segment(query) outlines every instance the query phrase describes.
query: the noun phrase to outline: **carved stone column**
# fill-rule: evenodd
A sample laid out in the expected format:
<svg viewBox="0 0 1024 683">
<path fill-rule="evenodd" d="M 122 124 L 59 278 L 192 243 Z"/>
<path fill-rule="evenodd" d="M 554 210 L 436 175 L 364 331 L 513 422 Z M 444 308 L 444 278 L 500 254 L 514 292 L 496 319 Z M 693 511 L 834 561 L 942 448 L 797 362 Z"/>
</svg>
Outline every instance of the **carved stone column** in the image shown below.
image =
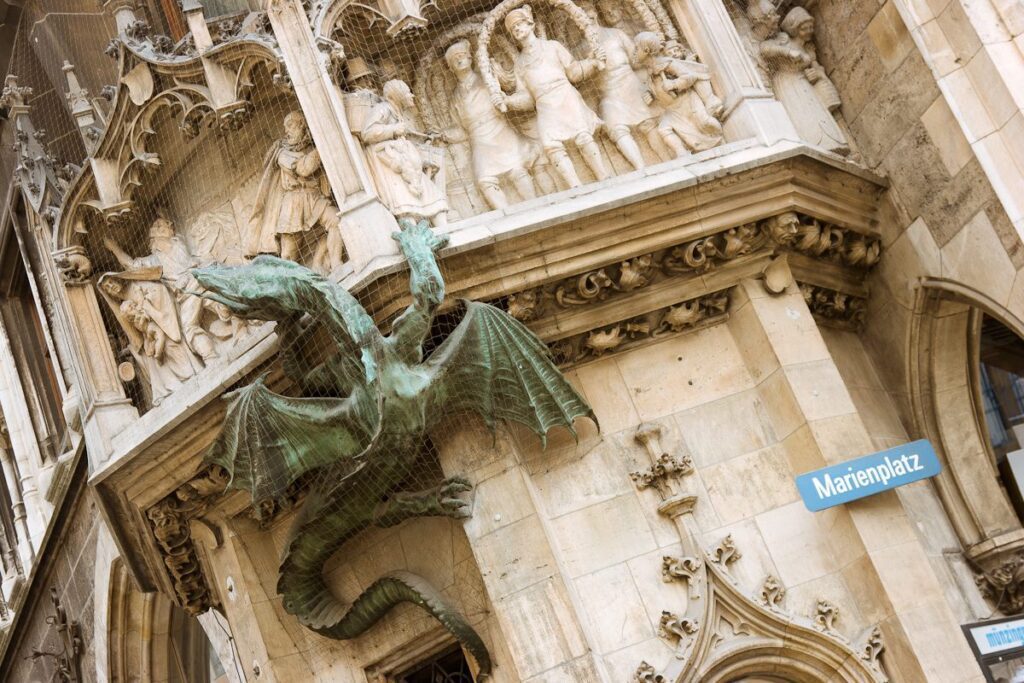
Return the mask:
<svg viewBox="0 0 1024 683">
<path fill-rule="evenodd" d="M 282 52 L 294 90 L 308 123 L 308 127 L 341 210 L 341 231 L 350 264 L 357 273 L 375 257 L 399 253 L 391 235 L 398 223 L 378 198 L 349 127 L 339 91 L 329 76 L 329 70 L 316 44 L 301 0 L 267 0 L 268 16 Z"/>
<path fill-rule="evenodd" d="M 722 0 L 669 0 L 669 6 L 692 48 L 707 62 L 718 90 L 723 96 L 728 114 L 724 126 L 728 139 L 733 140 L 755 137 L 764 144 L 771 144 L 781 139 L 800 140 L 782 104 L 775 99 L 762 79 L 737 30 Z"/>
<path fill-rule="evenodd" d="M 18 530 L 25 535 L 19 540 L 19 549 L 25 567 L 26 553 L 30 560 L 45 531 L 45 523 L 41 507 L 50 505 L 43 501 L 37 488 L 35 475 L 42 466 L 42 455 L 36 439 L 28 406 L 23 391 L 5 325 L 0 320 L 0 408 L 6 432 L 6 439 L 10 445 L 8 457 L 13 457 L 13 472 L 4 475 L 17 477 L 7 483 L 13 494 L 15 488 L 20 489 L 21 511 L 14 502 L 16 521 L 19 516 L 26 525 Z"/>
<path fill-rule="evenodd" d="M 505 680 L 565 680 L 610 681 L 592 645 L 570 582 L 565 575 L 557 546 L 551 537 L 547 520 L 517 446 L 501 429 L 495 440 L 476 419 L 460 415 L 463 426 L 452 425 L 431 434 L 446 476 L 464 476 L 474 484 L 472 515 L 464 527 L 513 662 L 501 662 L 499 651 L 491 645 L 492 655 L 499 655 L 494 672 Z M 510 663 L 516 670 L 506 671 Z"/>
<path fill-rule="evenodd" d="M 70 341 L 74 348 L 76 358 L 81 360 L 86 378 L 80 387 L 83 410 L 83 431 L 90 457 L 90 471 L 95 471 L 111 454 L 113 437 L 138 419 L 138 411 L 128 399 L 118 373 L 117 364 L 102 318 L 95 290 L 90 283 L 66 279 L 64 289 L 70 318 L 73 322 Z"/>
<path fill-rule="evenodd" d="M 894 649 L 909 652 L 898 659 L 902 676 L 912 680 L 947 681 L 967 680 L 978 673 L 927 554 L 896 492 L 887 492 L 814 514 L 796 509 L 793 514 L 813 515 L 826 532 L 839 568 L 837 573 L 857 600 L 858 608 L 867 622 L 879 623 L 886 642 Z M 779 295 L 769 295 L 760 281 L 746 280 L 737 288 L 728 324 L 745 343 L 740 347 L 794 476 L 873 452 L 873 444 L 833 358 L 797 285 L 791 284 Z M 929 624 L 926 635 L 920 627 Z"/>
</svg>

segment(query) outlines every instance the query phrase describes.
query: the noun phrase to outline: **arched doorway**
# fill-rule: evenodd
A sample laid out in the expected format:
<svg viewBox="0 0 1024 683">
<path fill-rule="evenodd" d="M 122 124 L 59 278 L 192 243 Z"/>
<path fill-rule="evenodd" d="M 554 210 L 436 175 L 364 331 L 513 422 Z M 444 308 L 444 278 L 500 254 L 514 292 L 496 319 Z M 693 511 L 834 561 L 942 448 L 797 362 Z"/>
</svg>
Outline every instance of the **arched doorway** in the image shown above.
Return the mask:
<svg viewBox="0 0 1024 683">
<path fill-rule="evenodd" d="M 144 593 L 136 589 L 121 561 L 117 558 L 111 568 L 110 591 L 107 630 L 109 680 L 113 683 L 234 683 L 242 679 L 232 656 L 230 638 L 223 619 L 212 618 L 203 620 L 224 631 L 225 638 L 216 638 L 222 647 L 216 647 L 199 619 L 190 616 L 160 593 Z M 229 659 L 226 666 L 223 660 L 226 655 Z"/>
</svg>

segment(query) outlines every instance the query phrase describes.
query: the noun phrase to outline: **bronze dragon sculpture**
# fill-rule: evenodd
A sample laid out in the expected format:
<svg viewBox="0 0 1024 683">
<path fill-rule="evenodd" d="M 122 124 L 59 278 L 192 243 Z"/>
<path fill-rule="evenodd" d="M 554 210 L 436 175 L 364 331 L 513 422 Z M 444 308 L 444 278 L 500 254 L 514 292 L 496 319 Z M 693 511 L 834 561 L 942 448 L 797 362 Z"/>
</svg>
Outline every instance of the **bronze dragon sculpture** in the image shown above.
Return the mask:
<svg viewBox="0 0 1024 683">
<path fill-rule="evenodd" d="M 245 319 L 276 320 L 284 371 L 301 392 L 300 398 L 275 394 L 260 379 L 224 397 L 229 404 L 222 432 L 207 454 L 207 461 L 223 466 L 231 477 L 229 486 L 250 491 L 254 505 L 280 498 L 295 480 L 315 470 L 311 490 L 291 529 L 279 572 L 278 588 L 285 609 L 307 627 L 331 639 L 359 637 L 397 603 L 412 602 L 435 616 L 472 654 L 484 679 L 492 667 L 486 647 L 471 626 L 422 578 L 406 572 L 389 573 L 365 590 L 350 606 L 335 598 L 321 574 L 325 563 L 346 542 L 371 525 L 387 527 L 417 516 L 469 517 L 468 503 L 457 496 L 472 488 L 463 477 L 450 477 L 434 488 L 413 493 L 397 490 L 412 472 L 428 432 L 454 413 L 475 412 L 493 432 L 497 420 L 519 422 L 544 438 L 551 427 L 562 426 L 572 431 L 576 417 L 595 419 L 592 410 L 555 367 L 544 344 L 514 318 L 491 305 L 463 300 L 461 323 L 425 359 L 423 348 L 446 289 L 434 255 L 447 241 L 433 234 L 426 223 L 401 222 L 402 231 L 394 234 L 409 265 L 412 302 L 384 335 L 356 299 L 343 287 L 293 262 L 262 255 L 243 267 L 215 265 L 193 270 L 206 295 Z M 303 342 L 318 334 L 328 334 L 337 352 L 316 364 L 307 359 Z"/>
</svg>

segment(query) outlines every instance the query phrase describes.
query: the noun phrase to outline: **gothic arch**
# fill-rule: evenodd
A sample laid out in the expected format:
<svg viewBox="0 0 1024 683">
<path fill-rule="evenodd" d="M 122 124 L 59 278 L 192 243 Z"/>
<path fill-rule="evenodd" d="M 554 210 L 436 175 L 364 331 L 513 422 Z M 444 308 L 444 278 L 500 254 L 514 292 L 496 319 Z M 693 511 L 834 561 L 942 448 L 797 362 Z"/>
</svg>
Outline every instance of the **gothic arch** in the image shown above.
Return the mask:
<svg viewBox="0 0 1024 683">
<path fill-rule="evenodd" d="M 1024 322 L 1014 313 L 977 290 L 947 279 L 932 278 L 923 280 L 917 292 L 906 348 L 908 364 L 907 377 L 915 434 L 932 441 L 944 469 L 935 480 L 937 491 L 969 561 L 983 571 L 991 570 L 1024 549 L 1024 530 L 997 478 L 996 464 L 989 447 L 988 430 L 983 417 L 978 370 L 978 359 L 982 319 L 986 316 L 995 319 L 1018 336 L 1024 339 Z"/>
<path fill-rule="evenodd" d="M 97 627 L 106 629 L 106 671 L 97 671 L 98 678 L 105 674 L 109 683 L 162 683 L 168 681 L 193 679 L 187 672 L 182 673 L 182 667 L 201 665 L 204 661 L 182 661 L 192 659 L 180 653 L 182 630 L 194 641 L 205 638 L 208 642 L 208 657 L 217 660 L 228 681 L 239 682 L 243 680 L 226 621 L 212 612 L 196 623 L 190 624 L 191 619 L 166 596 L 155 592 L 143 592 L 137 589 L 120 558 L 114 558 L 109 571 L 109 593 L 106 612 L 106 623 L 98 623 Z"/>
</svg>

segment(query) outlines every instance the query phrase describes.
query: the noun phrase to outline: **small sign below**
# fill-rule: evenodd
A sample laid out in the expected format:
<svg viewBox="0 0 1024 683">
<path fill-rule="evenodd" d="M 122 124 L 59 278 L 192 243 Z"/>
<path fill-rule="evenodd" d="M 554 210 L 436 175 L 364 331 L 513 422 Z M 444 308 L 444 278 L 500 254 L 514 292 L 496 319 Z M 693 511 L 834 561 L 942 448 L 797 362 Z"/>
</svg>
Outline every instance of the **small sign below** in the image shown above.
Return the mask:
<svg viewBox="0 0 1024 683">
<path fill-rule="evenodd" d="M 798 476 L 796 480 L 797 486 L 807 508 L 812 511 L 817 511 L 872 495 L 923 479 L 935 476 L 940 472 L 941 466 L 929 441 L 919 440 L 910 443 Z"/>
<path fill-rule="evenodd" d="M 979 654 L 984 656 L 1024 648 L 1024 619 L 1015 618 L 991 623 L 984 623 L 971 624 L 965 627 L 969 634 L 975 648 Z"/>
</svg>

